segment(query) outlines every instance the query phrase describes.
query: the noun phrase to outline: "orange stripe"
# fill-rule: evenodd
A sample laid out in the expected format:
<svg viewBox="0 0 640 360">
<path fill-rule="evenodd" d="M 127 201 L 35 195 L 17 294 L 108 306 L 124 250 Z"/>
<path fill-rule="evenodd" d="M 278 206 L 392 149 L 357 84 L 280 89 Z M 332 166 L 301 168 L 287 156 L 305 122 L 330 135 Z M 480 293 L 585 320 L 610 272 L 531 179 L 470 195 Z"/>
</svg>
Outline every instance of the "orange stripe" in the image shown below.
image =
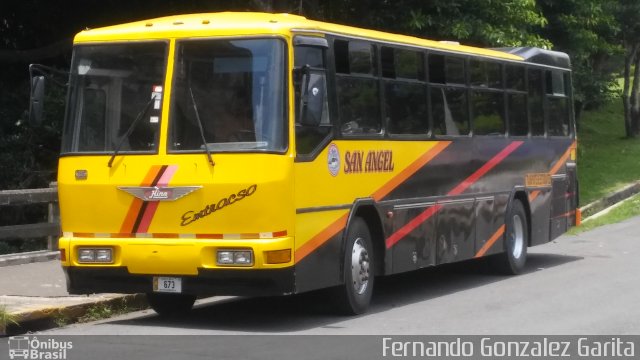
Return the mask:
<svg viewBox="0 0 640 360">
<path fill-rule="evenodd" d="M 375 201 L 378 201 L 388 194 L 399 185 L 430 161 L 452 143 L 449 141 L 441 141 L 404 169 L 379 189 L 371 195 Z"/>
<path fill-rule="evenodd" d="M 130 233 L 133 229 L 133 227 L 143 204 L 143 201 L 137 198 L 134 198 L 131 204 L 120 229 L 120 233 Z M 161 165 L 153 165 L 150 169 L 143 180 L 140 186 L 149 186 L 157 176 L 162 167 Z"/>
<path fill-rule="evenodd" d="M 477 258 L 483 256 L 491 247 L 504 233 L 505 229 L 505 225 L 503 224 L 485 243 L 482 247 L 476 254 L 474 257 Z"/>
<path fill-rule="evenodd" d="M 297 263 L 327 241 L 329 239 L 335 235 L 345 227 L 348 217 L 349 213 L 346 213 L 326 228 L 300 247 L 300 248 L 295 251 L 295 262 Z"/>
<path fill-rule="evenodd" d="M 575 140 L 572 144 L 565 152 L 561 157 L 554 165 L 549 172 L 550 175 L 553 175 L 557 173 L 560 169 L 566 162 L 570 155 L 572 149 L 575 148 L 576 143 Z M 540 190 L 535 190 L 530 194 L 529 199 L 530 202 L 534 201 L 540 194 Z"/>
</svg>

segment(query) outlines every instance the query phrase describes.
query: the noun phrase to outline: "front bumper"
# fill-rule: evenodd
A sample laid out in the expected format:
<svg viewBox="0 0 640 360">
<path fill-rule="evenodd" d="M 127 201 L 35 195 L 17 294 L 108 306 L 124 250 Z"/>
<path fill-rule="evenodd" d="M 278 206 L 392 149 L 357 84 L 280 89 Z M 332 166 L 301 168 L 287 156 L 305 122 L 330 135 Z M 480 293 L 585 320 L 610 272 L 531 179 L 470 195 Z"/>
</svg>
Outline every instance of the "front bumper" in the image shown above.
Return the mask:
<svg viewBox="0 0 640 360">
<path fill-rule="evenodd" d="M 253 296 L 283 295 L 295 293 L 295 282 L 294 267 L 287 268 L 255 270 L 251 271 L 230 269 L 198 269 L 198 275 L 174 275 L 182 279 L 182 292 L 187 294 L 204 295 L 230 295 Z M 115 293 L 142 293 L 153 292 L 153 275 L 130 274 L 126 267 L 63 267 L 67 280 L 67 286 L 69 294 Z"/>
</svg>

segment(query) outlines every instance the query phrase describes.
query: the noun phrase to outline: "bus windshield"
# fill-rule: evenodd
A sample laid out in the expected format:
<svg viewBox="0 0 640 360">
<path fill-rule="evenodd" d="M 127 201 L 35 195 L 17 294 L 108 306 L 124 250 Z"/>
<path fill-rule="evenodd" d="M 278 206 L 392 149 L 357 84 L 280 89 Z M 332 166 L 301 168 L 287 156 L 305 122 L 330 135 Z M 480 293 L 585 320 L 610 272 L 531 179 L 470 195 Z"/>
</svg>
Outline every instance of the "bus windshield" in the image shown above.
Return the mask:
<svg viewBox="0 0 640 360">
<path fill-rule="evenodd" d="M 157 151 L 159 127 L 166 63 L 166 51 L 167 45 L 164 41 L 118 44 L 82 45 L 75 48 L 70 77 L 69 100 L 65 123 L 62 153 L 113 153 L 119 145 L 121 153 L 147 153 Z"/>
<path fill-rule="evenodd" d="M 272 152 L 284 152 L 287 147 L 284 81 L 285 77 L 284 42 L 277 39 L 209 39 L 205 40 L 185 40 L 177 42 L 171 109 L 169 152 L 200 152 L 205 150 L 205 145 L 211 152 L 263 151 Z"/>
</svg>

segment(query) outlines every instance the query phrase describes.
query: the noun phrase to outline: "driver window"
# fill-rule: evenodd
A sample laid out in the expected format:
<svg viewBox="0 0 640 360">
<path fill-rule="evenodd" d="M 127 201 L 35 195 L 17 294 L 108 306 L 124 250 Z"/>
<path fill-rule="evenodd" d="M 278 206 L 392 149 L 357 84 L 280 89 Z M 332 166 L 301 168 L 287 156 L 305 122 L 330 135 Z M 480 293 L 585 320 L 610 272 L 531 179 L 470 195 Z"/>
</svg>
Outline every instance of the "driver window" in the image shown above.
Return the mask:
<svg viewBox="0 0 640 360">
<path fill-rule="evenodd" d="M 325 53 L 324 48 L 309 46 L 296 46 L 294 49 L 294 74 L 293 78 L 295 93 L 295 98 L 296 150 L 298 155 L 306 155 L 312 153 L 323 141 L 331 132 L 331 124 L 329 114 L 325 78 L 323 72 L 325 68 Z M 302 113 L 301 102 L 306 88 L 323 91 L 322 115 L 318 125 L 305 125 L 301 120 Z M 304 72 L 304 68 L 311 72 L 307 78 L 311 84 L 310 88 L 306 82 Z M 312 86 L 319 82 L 323 83 L 318 86 Z M 308 94 L 309 97 L 315 94 Z"/>
</svg>

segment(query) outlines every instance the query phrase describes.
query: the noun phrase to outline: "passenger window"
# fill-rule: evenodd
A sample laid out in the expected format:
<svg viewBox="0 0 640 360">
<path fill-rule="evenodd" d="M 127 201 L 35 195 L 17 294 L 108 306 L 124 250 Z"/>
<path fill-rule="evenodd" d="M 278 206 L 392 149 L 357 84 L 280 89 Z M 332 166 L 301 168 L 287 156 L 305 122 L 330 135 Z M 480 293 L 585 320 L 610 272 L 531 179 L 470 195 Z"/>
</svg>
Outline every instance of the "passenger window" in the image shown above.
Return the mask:
<svg viewBox="0 0 640 360">
<path fill-rule="evenodd" d="M 348 46 L 349 56 L 349 73 L 354 74 L 361 74 L 372 75 L 374 74 L 373 57 L 373 46 L 371 43 L 359 41 L 350 41 Z"/>
<path fill-rule="evenodd" d="M 445 84 L 445 58 L 443 55 L 435 54 L 429 54 L 428 58 L 429 78 L 429 82 L 434 83 L 441 84 Z"/>
<path fill-rule="evenodd" d="M 387 82 L 385 85 L 385 97 L 386 113 L 388 120 L 389 132 L 393 134 L 427 134 L 429 130 L 426 95 L 426 86 L 420 84 L 396 82 Z"/>
<path fill-rule="evenodd" d="M 542 71 L 538 69 L 529 69 L 528 74 L 528 82 L 529 114 L 531 121 L 531 132 L 532 136 L 544 136 L 545 132 L 544 125 L 543 98 L 543 92 Z"/>
<path fill-rule="evenodd" d="M 342 125 L 342 133 L 347 135 L 360 134 L 377 134 L 381 132 L 381 123 L 379 105 L 378 82 L 374 79 L 341 76 L 337 78 L 337 93 L 339 113 Z"/>
<path fill-rule="evenodd" d="M 417 80 L 424 80 L 423 61 L 423 56 L 421 52 L 400 49 L 396 49 L 395 52 L 396 56 L 395 67 L 395 73 L 397 78 Z"/>
<path fill-rule="evenodd" d="M 510 130 L 509 131 L 510 135 L 517 136 L 528 136 L 528 125 L 526 107 L 526 94 L 508 94 L 508 109 Z"/>
<path fill-rule="evenodd" d="M 465 63 L 464 58 L 458 57 L 446 56 L 446 84 L 466 84 L 465 73 Z"/>
<path fill-rule="evenodd" d="M 568 102 L 566 97 L 559 97 L 557 98 L 552 98 L 548 99 L 549 111 L 549 123 L 548 132 L 550 136 L 569 136 L 570 132 L 569 125 L 569 121 Z"/>
<path fill-rule="evenodd" d="M 349 69 L 349 53 L 348 42 L 343 40 L 334 40 L 334 53 L 336 73 L 349 74 L 350 70 Z"/>
<path fill-rule="evenodd" d="M 504 116 L 503 93 L 501 92 L 473 91 L 472 103 L 474 126 L 474 134 L 483 135 L 500 135 L 504 134 Z"/>
<path fill-rule="evenodd" d="M 382 76 L 386 78 L 390 78 L 392 79 L 396 77 L 395 70 L 395 64 L 394 49 L 387 47 L 382 47 L 380 52 L 381 58 L 381 68 Z"/>
<path fill-rule="evenodd" d="M 470 61 L 471 85 L 474 86 L 489 88 L 494 88 L 498 89 L 502 88 L 502 78 L 501 67 L 499 63 L 484 61 L 473 60 Z"/>
<path fill-rule="evenodd" d="M 454 88 L 431 88 L 430 92 L 433 123 L 433 131 L 435 135 L 450 135 L 454 136 L 461 135 L 467 135 L 469 131 L 466 90 Z"/>
<path fill-rule="evenodd" d="M 522 91 L 526 91 L 525 86 L 525 68 L 522 66 L 511 65 L 507 65 L 505 70 L 506 74 L 506 86 L 508 90 Z"/>
</svg>

